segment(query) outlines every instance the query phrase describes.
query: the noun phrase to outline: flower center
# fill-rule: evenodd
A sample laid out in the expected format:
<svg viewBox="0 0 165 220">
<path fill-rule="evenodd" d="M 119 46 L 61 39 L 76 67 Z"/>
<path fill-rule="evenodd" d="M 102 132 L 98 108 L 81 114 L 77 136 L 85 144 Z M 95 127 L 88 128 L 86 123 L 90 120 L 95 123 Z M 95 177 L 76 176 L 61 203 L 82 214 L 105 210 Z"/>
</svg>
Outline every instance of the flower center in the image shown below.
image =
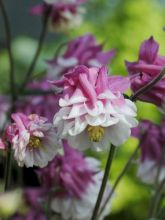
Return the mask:
<svg viewBox="0 0 165 220">
<path fill-rule="evenodd" d="M 97 142 L 101 141 L 101 140 L 104 136 L 104 128 L 100 126 L 88 126 L 87 129 L 89 137 L 92 142 Z"/>
<path fill-rule="evenodd" d="M 37 137 L 34 136 L 30 137 L 30 138 L 28 146 L 30 149 L 37 148 L 39 148 L 41 144 L 41 140 Z"/>
</svg>

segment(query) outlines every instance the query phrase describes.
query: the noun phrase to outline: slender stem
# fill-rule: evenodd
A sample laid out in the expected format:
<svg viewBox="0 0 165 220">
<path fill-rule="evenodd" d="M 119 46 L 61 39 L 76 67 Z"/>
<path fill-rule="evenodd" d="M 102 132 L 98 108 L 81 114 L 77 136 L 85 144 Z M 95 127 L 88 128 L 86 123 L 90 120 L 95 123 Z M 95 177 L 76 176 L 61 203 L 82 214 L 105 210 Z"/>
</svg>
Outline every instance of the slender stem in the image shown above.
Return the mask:
<svg viewBox="0 0 165 220">
<path fill-rule="evenodd" d="M 37 49 L 35 53 L 34 57 L 27 72 L 25 76 L 25 78 L 19 90 L 19 93 L 22 93 L 24 90 L 27 84 L 28 83 L 31 76 L 38 60 L 39 56 L 43 46 L 44 41 L 46 36 L 48 23 L 48 17 L 50 16 L 46 16 L 43 20 L 42 27 L 38 43 Z"/>
<path fill-rule="evenodd" d="M 100 208 L 101 203 L 104 193 L 106 186 L 109 176 L 111 166 L 115 151 L 115 146 L 111 145 L 107 161 L 104 175 L 101 187 L 100 188 L 100 189 L 97 200 L 93 213 L 91 220 L 96 220 L 97 218 L 98 212 Z"/>
<path fill-rule="evenodd" d="M 135 94 L 130 97 L 130 98 L 132 101 L 136 101 L 138 97 L 149 90 L 159 81 L 160 81 L 165 74 L 165 68 L 163 68 L 161 72 L 152 80 L 146 85 L 138 90 Z"/>
<path fill-rule="evenodd" d="M 12 100 L 12 104 L 14 107 L 15 97 L 16 99 L 15 86 L 14 67 L 14 61 L 12 52 L 11 41 L 12 41 L 11 38 L 11 34 L 9 21 L 8 17 L 3 0 L 0 0 L 0 8 L 3 18 L 5 30 L 6 40 L 7 50 L 9 59 L 10 67 L 10 91 L 12 98 L 11 96 Z"/>
<path fill-rule="evenodd" d="M 51 189 L 48 194 L 47 204 L 46 215 L 47 216 L 47 220 L 50 220 L 51 218 L 51 203 L 52 197 L 51 192 L 52 194 Z"/>
<path fill-rule="evenodd" d="M 161 169 L 164 162 L 165 156 L 165 146 L 163 146 L 163 151 L 160 159 L 158 163 L 158 169 L 155 180 L 155 187 L 157 187 L 159 180 Z"/>
<path fill-rule="evenodd" d="M 8 151 L 6 160 L 5 175 L 5 183 L 4 190 L 7 191 L 9 187 L 10 183 L 11 175 L 11 163 L 12 159 L 11 154 L 11 147 L 9 143 L 8 147 Z"/>
<path fill-rule="evenodd" d="M 138 145 L 133 152 L 130 157 L 123 169 L 117 178 L 112 189 L 111 190 L 108 196 L 101 209 L 99 213 L 99 217 L 100 216 L 106 206 L 108 202 L 111 198 L 116 188 L 123 177 L 130 167 L 131 164 L 133 160 L 137 154 L 137 153 L 139 149 L 139 145 Z"/>
<path fill-rule="evenodd" d="M 156 213 L 158 208 L 159 203 L 161 196 L 161 194 L 165 184 L 165 177 L 161 182 L 159 186 L 158 186 L 152 199 L 152 204 L 151 202 L 152 206 L 152 210 L 151 207 L 149 211 L 148 219 L 150 219 L 155 216 Z"/>
<path fill-rule="evenodd" d="M 151 199 L 149 210 L 148 215 L 149 218 L 155 215 L 156 212 L 158 207 L 159 200 L 161 195 L 158 195 L 158 192 L 162 183 L 161 182 L 159 186 L 158 182 L 159 184 L 159 178 L 162 166 L 164 161 L 165 151 L 165 146 L 164 146 L 162 154 L 160 160 L 158 164 L 158 169 L 157 174 L 156 176 L 154 186 L 155 184 L 155 193 Z"/>
<path fill-rule="evenodd" d="M 3 0 L 0 0 L 0 8 L 2 15 L 4 23 L 5 32 L 6 36 L 6 42 L 8 55 L 9 59 L 10 69 L 9 73 L 10 83 L 11 104 L 10 112 L 14 112 L 15 110 L 16 93 L 15 88 L 15 82 L 14 65 L 14 60 L 12 52 L 12 48 L 11 44 L 12 40 L 11 35 L 10 26 L 8 17 Z M 4 190 L 7 191 L 9 187 L 10 183 L 11 175 L 11 163 L 12 157 L 11 150 L 11 146 L 9 143 L 8 148 L 6 160 L 5 175 L 5 183 Z"/>
<path fill-rule="evenodd" d="M 159 220 L 160 219 L 164 219 L 162 218 L 165 217 L 165 207 L 163 207 L 159 212 L 157 216 Z"/>
</svg>

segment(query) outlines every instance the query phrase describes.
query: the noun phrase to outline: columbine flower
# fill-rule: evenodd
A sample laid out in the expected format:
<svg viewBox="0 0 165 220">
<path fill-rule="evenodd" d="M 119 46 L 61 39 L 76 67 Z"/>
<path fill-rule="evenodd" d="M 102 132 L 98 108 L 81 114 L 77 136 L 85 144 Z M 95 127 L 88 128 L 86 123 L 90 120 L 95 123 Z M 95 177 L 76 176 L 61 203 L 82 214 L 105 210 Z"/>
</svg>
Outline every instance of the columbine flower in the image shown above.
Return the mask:
<svg viewBox="0 0 165 220">
<path fill-rule="evenodd" d="M 164 126 L 157 125 L 149 121 L 143 119 L 133 133 L 134 136 L 139 138 L 140 142 L 141 156 L 141 158 L 139 162 L 138 175 L 142 181 L 146 183 L 153 184 L 155 181 L 157 175 L 158 169 L 162 155 L 165 141 L 164 140 L 164 134 L 165 136 L 164 130 L 165 126 L 162 124 Z M 160 182 L 165 176 L 165 164 L 163 164 L 163 166 L 160 172 L 159 179 Z"/>
<path fill-rule="evenodd" d="M 159 55 L 158 52 L 159 48 L 159 44 L 155 41 L 153 37 L 150 37 L 149 39 L 143 42 L 140 48 L 139 55 L 139 60 L 136 62 L 126 62 L 126 65 L 129 73 L 132 77 L 131 84 L 132 90 L 135 92 L 142 87 L 147 84 L 155 77 L 159 74 L 164 67 L 165 65 L 165 57 Z M 140 100 L 156 104 L 157 105 L 164 108 L 165 104 L 165 100 L 164 96 L 165 92 L 165 78 L 161 79 L 156 85 L 154 85 L 152 89 L 146 92 L 139 97 Z"/>
<path fill-rule="evenodd" d="M 49 16 L 49 20 L 50 28 L 52 31 L 61 32 L 66 31 L 70 29 L 72 29 L 80 25 L 82 22 L 84 11 L 84 9 L 80 7 L 80 4 L 84 3 L 85 1 L 74 0 L 74 1 L 59 1 L 46 0 L 44 4 L 36 6 L 32 8 L 31 13 L 33 15 L 40 15 Z"/>
<path fill-rule="evenodd" d="M 136 107 L 134 103 L 129 100 L 124 98 L 123 93 L 129 86 L 129 79 L 119 76 L 110 76 L 108 77 L 106 68 L 88 68 L 84 66 L 79 66 L 72 71 L 64 75 L 63 79 L 59 81 L 55 81 L 54 84 L 63 88 L 63 97 L 59 100 L 60 110 L 56 114 L 54 118 L 54 126 L 57 127 L 60 137 L 66 137 L 71 145 L 77 148 L 82 149 L 89 147 L 100 149 L 108 147 L 110 143 L 117 145 L 122 144 L 130 135 L 130 128 L 136 126 L 137 122 L 135 118 L 136 114 Z"/>
<path fill-rule="evenodd" d="M 45 187 L 52 190 L 51 194 L 52 196 L 52 202 L 51 204 L 52 210 L 61 215 L 63 220 L 70 220 L 68 219 L 77 220 L 85 220 L 90 219 L 94 208 L 99 191 L 101 184 L 103 176 L 103 172 L 100 172 L 99 166 L 99 162 L 95 159 L 90 157 L 84 158 L 77 150 L 73 149 L 64 140 L 64 156 L 59 155 L 55 156 L 54 160 L 51 161 L 47 167 L 40 170 L 39 174 L 44 183 Z M 110 189 L 108 184 L 103 198 L 104 202 L 106 198 L 105 198 Z M 109 211 L 108 206 L 107 209 L 105 207 L 104 217 Z"/>
<path fill-rule="evenodd" d="M 57 152 L 57 143 L 54 130 L 51 124 L 47 123 L 47 119 L 34 114 L 32 115 L 27 116 L 22 113 L 14 113 L 16 114 L 12 114 L 12 118 L 15 122 L 8 126 L 6 133 L 6 135 L 8 139 L 11 143 L 14 151 L 14 156 L 17 161 L 19 166 L 23 166 L 25 164 L 26 167 L 31 167 L 35 165 L 36 166 L 43 167 L 47 165 L 48 161 L 52 160 L 52 159 Z"/>
<path fill-rule="evenodd" d="M 60 77 L 70 69 L 77 65 L 85 65 L 88 67 L 100 67 L 103 65 L 108 65 L 113 57 L 115 56 L 115 50 L 113 49 L 106 52 L 103 52 L 103 45 L 97 43 L 95 38 L 94 36 L 90 34 L 86 34 L 86 35 L 80 37 L 73 40 L 68 43 L 65 53 L 63 55 L 49 61 L 48 60 L 49 67 L 48 74 L 52 77 L 56 78 Z"/>
</svg>

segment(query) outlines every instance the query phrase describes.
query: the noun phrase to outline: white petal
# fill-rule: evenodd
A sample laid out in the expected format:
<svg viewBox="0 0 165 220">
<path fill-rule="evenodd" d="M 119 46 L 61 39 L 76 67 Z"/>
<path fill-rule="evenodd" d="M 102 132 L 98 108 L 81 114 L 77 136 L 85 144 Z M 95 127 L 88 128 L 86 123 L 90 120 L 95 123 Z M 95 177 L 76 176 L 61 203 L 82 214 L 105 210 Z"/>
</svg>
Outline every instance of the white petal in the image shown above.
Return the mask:
<svg viewBox="0 0 165 220">
<path fill-rule="evenodd" d="M 84 132 L 84 130 L 87 126 L 87 121 L 86 120 L 82 120 L 79 116 L 78 118 L 75 118 L 75 120 L 74 127 L 70 128 L 68 131 L 69 135 L 74 136 L 80 134 L 83 130 Z"/>
<path fill-rule="evenodd" d="M 104 107 L 102 102 L 101 101 L 97 101 L 94 107 L 93 106 L 89 106 L 88 103 L 86 103 L 84 104 L 86 109 L 87 113 L 92 116 L 97 116 L 102 113 L 104 112 Z"/>
<path fill-rule="evenodd" d="M 71 109 L 70 107 L 64 107 L 60 109 L 60 111 L 55 114 L 53 121 L 54 126 L 58 126 L 59 120 L 60 122 L 63 118 L 64 117 L 69 114 L 69 113 Z"/>
<path fill-rule="evenodd" d="M 57 63 L 61 66 L 65 67 L 65 68 L 74 66 L 78 64 L 78 61 L 76 57 L 70 57 L 68 58 L 60 57 L 57 59 Z"/>
<path fill-rule="evenodd" d="M 118 122 L 118 123 L 114 125 L 107 128 L 107 132 L 109 133 L 109 139 L 112 144 L 116 146 L 123 144 L 128 138 L 130 136 L 131 132 L 130 127 L 126 124 L 121 121 Z"/>
<path fill-rule="evenodd" d="M 78 117 L 86 113 L 86 108 L 85 110 L 84 104 L 76 104 L 78 105 L 73 105 L 73 107 L 72 107 L 70 112 L 68 116 L 64 118 L 67 119 Z"/>
<path fill-rule="evenodd" d="M 92 126 L 96 126 L 104 124 L 106 122 L 106 118 L 105 114 L 104 114 L 94 117 L 90 115 L 86 115 L 85 117 L 88 124 Z"/>
</svg>

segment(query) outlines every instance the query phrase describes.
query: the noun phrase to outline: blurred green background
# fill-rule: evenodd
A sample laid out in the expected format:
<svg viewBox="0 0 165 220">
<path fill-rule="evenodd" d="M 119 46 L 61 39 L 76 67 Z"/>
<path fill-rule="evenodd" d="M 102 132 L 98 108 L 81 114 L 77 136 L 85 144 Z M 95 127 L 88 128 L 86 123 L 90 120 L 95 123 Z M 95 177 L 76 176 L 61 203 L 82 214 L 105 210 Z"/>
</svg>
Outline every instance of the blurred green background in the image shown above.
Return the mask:
<svg viewBox="0 0 165 220">
<path fill-rule="evenodd" d="M 86 5 L 87 9 L 84 22 L 79 29 L 73 30 L 66 34 L 49 34 L 45 46 L 35 70 L 34 75 L 36 75 L 44 71 L 46 67 L 45 60 L 52 57 L 54 54 L 58 45 L 71 39 L 89 32 L 95 35 L 99 43 L 105 42 L 105 49 L 113 48 L 117 48 L 117 55 L 110 67 L 112 74 L 128 75 L 124 64 L 124 60 L 135 61 L 137 60 L 139 47 L 142 41 L 153 35 L 160 45 L 160 54 L 165 56 L 165 33 L 163 29 L 165 25 L 165 1 L 155 0 L 93 0 L 89 1 Z M 112 216 L 106 219 L 117 220 L 144 220 L 146 216 L 151 195 L 151 189 L 147 186 L 141 183 L 136 176 L 136 172 L 138 159 L 133 163 L 131 168 L 127 174 L 122 180 L 118 187 L 114 198 L 111 215 Z M 25 30 L 25 26 L 23 22 L 19 21 L 19 28 L 15 33 L 13 25 L 12 29 L 14 38 L 13 41 L 13 48 L 16 64 L 17 84 L 21 81 L 26 69 L 32 58 L 37 44 L 37 31 L 39 34 L 40 24 L 40 19 L 34 16 L 30 21 L 34 20 L 34 26 L 32 25 L 27 27 L 29 33 L 21 32 L 21 27 Z M 121 171 L 128 158 L 138 144 L 137 140 L 130 138 L 125 144 L 117 149 L 115 159 L 113 164 L 110 178 L 112 183 Z M 3 37 L 1 40 L 0 57 L 0 77 L 1 81 L 0 86 L 0 90 L 3 94 L 8 92 L 8 59 L 3 40 Z M 138 101 L 138 119 L 150 119 L 158 124 L 162 116 L 156 107 L 150 104 L 145 104 Z M 17 14 L 17 8 L 11 11 L 11 5 L 15 6 L 15 2 L 7 1 L 10 6 L 8 9 L 12 14 L 12 18 L 16 12 Z M 103 165 L 105 164 L 107 155 L 103 153 L 95 155 L 103 161 Z M 28 19 L 28 7 L 25 11 L 25 15 Z M 33 6 L 38 1 L 29 1 Z M 21 4 L 27 1 L 23 0 Z M 32 30 L 35 29 L 35 34 Z"/>
</svg>

